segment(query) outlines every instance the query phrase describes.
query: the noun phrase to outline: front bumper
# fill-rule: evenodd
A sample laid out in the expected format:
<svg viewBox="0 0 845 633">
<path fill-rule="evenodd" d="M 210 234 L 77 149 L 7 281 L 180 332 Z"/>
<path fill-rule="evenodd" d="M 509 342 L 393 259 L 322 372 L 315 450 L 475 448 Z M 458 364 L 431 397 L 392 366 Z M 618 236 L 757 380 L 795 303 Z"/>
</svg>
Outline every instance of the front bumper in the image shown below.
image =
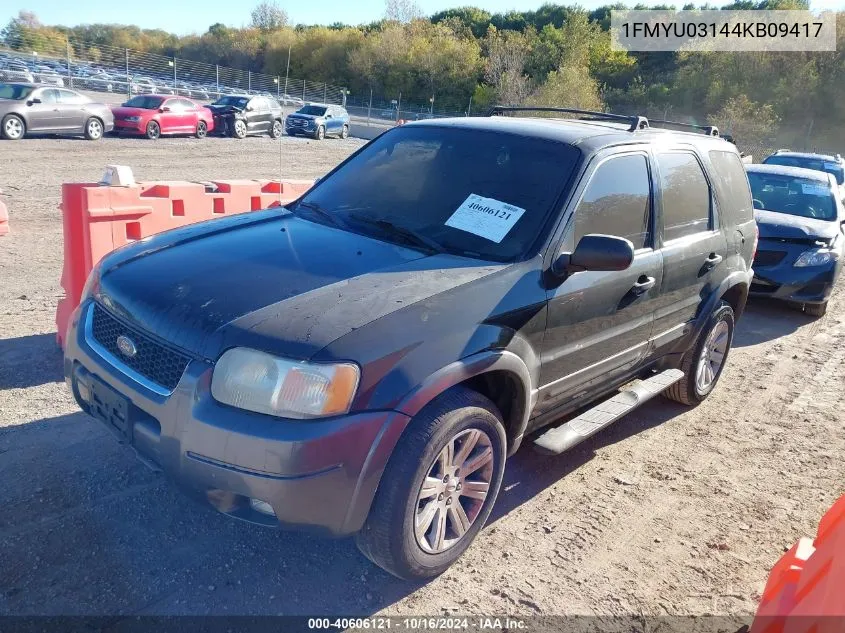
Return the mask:
<svg viewBox="0 0 845 633">
<path fill-rule="evenodd" d="M 756 296 L 767 296 L 775 299 L 805 303 L 822 303 L 827 301 L 832 292 L 838 271 L 838 263 L 822 267 L 795 268 L 790 262 L 787 266 L 780 266 L 773 268 L 754 268 L 754 276 L 750 288 L 750 294 Z"/>
<path fill-rule="evenodd" d="M 114 120 L 114 131 L 121 133 L 144 133 L 146 125 L 144 121 L 129 121 L 118 119 Z"/>
<path fill-rule="evenodd" d="M 98 406 L 93 393 L 104 385 L 128 402 L 124 429 L 104 422 L 123 441 L 130 444 L 144 462 L 159 469 L 188 491 L 198 493 L 223 513 L 257 523 L 300 527 L 334 535 L 354 534 L 363 525 L 381 475 L 396 441 L 409 420 L 405 415 L 391 411 L 365 412 L 316 421 L 286 420 L 239 410 L 216 402 L 209 393 L 213 365 L 203 360 L 191 360 L 172 394 L 143 380 L 93 340 L 90 329 L 91 300 L 75 311 L 67 335 L 64 367 L 66 379 L 79 405 L 89 414 Z M 272 507 L 275 517 L 255 509 L 249 500 L 260 500 Z"/>
</svg>

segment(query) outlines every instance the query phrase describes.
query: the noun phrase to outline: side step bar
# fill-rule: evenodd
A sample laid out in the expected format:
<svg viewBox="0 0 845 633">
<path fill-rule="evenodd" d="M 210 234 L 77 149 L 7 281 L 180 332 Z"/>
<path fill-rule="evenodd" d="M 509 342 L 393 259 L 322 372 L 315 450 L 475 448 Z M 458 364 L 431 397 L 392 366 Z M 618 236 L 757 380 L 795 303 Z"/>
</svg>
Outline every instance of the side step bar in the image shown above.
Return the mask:
<svg viewBox="0 0 845 633">
<path fill-rule="evenodd" d="M 548 454 L 559 454 L 573 447 L 660 393 L 683 378 L 683 372 L 677 369 L 669 369 L 647 379 L 631 383 L 616 395 L 560 426 L 549 430 L 535 440 L 535 446 L 541 452 Z"/>
</svg>

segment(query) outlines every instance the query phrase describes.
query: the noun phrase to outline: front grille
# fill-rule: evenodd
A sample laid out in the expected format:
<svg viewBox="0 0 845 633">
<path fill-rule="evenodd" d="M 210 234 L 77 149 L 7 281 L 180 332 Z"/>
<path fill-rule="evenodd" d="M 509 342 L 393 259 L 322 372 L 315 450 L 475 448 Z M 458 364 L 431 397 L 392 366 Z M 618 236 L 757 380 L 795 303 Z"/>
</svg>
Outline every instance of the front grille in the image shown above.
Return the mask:
<svg viewBox="0 0 845 633">
<path fill-rule="evenodd" d="M 752 282 L 750 287 L 750 291 L 756 293 L 774 293 L 780 289 L 780 284 L 775 284 L 757 279 L 755 278 Z"/>
<path fill-rule="evenodd" d="M 758 250 L 753 263 L 754 267 L 764 267 L 777 265 L 779 263 L 783 260 L 787 253 L 782 251 Z"/>
<path fill-rule="evenodd" d="M 307 120 L 299 119 L 291 119 L 289 123 L 290 127 L 306 127 L 308 123 L 308 121 Z"/>
<path fill-rule="evenodd" d="M 93 304 L 92 335 L 96 341 L 121 362 L 151 381 L 171 391 L 176 387 L 190 359 L 188 356 L 173 350 L 157 342 L 137 329 L 126 325 L 114 317 L 98 304 Z M 117 338 L 122 335 L 130 338 L 136 347 L 137 353 L 130 359 L 118 349 Z"/>
</svg>

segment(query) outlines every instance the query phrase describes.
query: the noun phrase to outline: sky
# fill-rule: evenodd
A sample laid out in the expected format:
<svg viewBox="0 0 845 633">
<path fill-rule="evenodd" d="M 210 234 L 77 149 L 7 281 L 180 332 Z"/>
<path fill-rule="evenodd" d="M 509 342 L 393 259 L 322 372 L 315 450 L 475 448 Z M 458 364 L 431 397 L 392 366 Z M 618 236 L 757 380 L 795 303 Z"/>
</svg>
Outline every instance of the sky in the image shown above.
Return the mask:
<svg viewBox="0 0 845 633">
<path fill-rule="evenodd" d="M 44 24 L 57 24 L 71 26 L 90 23 L 108 23 L 133 24 L 143 28 L 160 28 L 177 34 L 204 33 L 212 23 L 221 22 L 230 26 L 244 26 L 249 20 L 250 9 L 259 1 L 217 0 L 188 1 L 184 0 L 145 0 L 133 2 L 118 2 L 111 0 L 1 0 L 0 5 L 0 26 L 4 25 L 22 9 L 33 11 Z M 316 2 L 301 0 L 277 0 L 278 4 L 287 11 L 291 22 L 306 24 L 330 24 L 336 22 L 351 24 L 369 23 L 384 16 L 385 0 L 323 0 Z M 457 6 L 477 6 L 494 13 L 512 10 L 533 10 L 550 0 L 417 0 L 418 4 L 426 15 Z M 833 9 L 845 9 L 845 0 L 811 0 L 811 8 L 816 10 Z M 578 4 L 588 9 L 610 4 L 613 0 L 551 0 L 558 4 Z M 674 4 L 681 5 L 687 0 L 675 0 Z M 665 0 L 668 5 L 673 0 Z"/>
</svg>

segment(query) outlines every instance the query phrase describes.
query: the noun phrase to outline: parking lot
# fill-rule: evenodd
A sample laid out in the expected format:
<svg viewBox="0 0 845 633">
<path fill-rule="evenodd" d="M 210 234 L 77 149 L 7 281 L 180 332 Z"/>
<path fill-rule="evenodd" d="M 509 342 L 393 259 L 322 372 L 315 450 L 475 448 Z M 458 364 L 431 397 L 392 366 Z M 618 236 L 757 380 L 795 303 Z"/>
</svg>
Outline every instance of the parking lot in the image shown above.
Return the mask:
<svg viewBox="0 0 845 633">
<path fill-rule="evenodd" d="M 0 238 L 0 488 L 0 614 L 427 614 L 729 615 L 742 622 L 755 612 L 768 572 L 787 546 L 815 531 L 818 519 L 842 492 L 845 470 L 845 298 L 840 287 L 833 296 L 827 316 L 818 320 L 773 302 L 753 300 L 738 327 L 732 353 L 718 390 L 700 406 L 691 410 L 659 397 L 565 455 L 547 458 L 533 453 L 529 442 L 508 462 L 503 490 L 487 526 L 467 554 L 445 574 L 424 586 L 401 582 L 366 561 L 350 540 L 332 541 L 235 522 L 189 500 L 144 466 L 101 425 L 80 412 L 64 384 L 54 322 L 62 264 L 61 182 L 98 181 L 106 164 L 129 164 L 138 180 L 273 178 L 314 178 L 325 173 L 364 141 L 259 138 L 235 139 L 104 139 L 100 144 L 70 139 L 33 139 L 1 143 L 0 185 L 10 212 L 11 234 Z"/>
</svg>

